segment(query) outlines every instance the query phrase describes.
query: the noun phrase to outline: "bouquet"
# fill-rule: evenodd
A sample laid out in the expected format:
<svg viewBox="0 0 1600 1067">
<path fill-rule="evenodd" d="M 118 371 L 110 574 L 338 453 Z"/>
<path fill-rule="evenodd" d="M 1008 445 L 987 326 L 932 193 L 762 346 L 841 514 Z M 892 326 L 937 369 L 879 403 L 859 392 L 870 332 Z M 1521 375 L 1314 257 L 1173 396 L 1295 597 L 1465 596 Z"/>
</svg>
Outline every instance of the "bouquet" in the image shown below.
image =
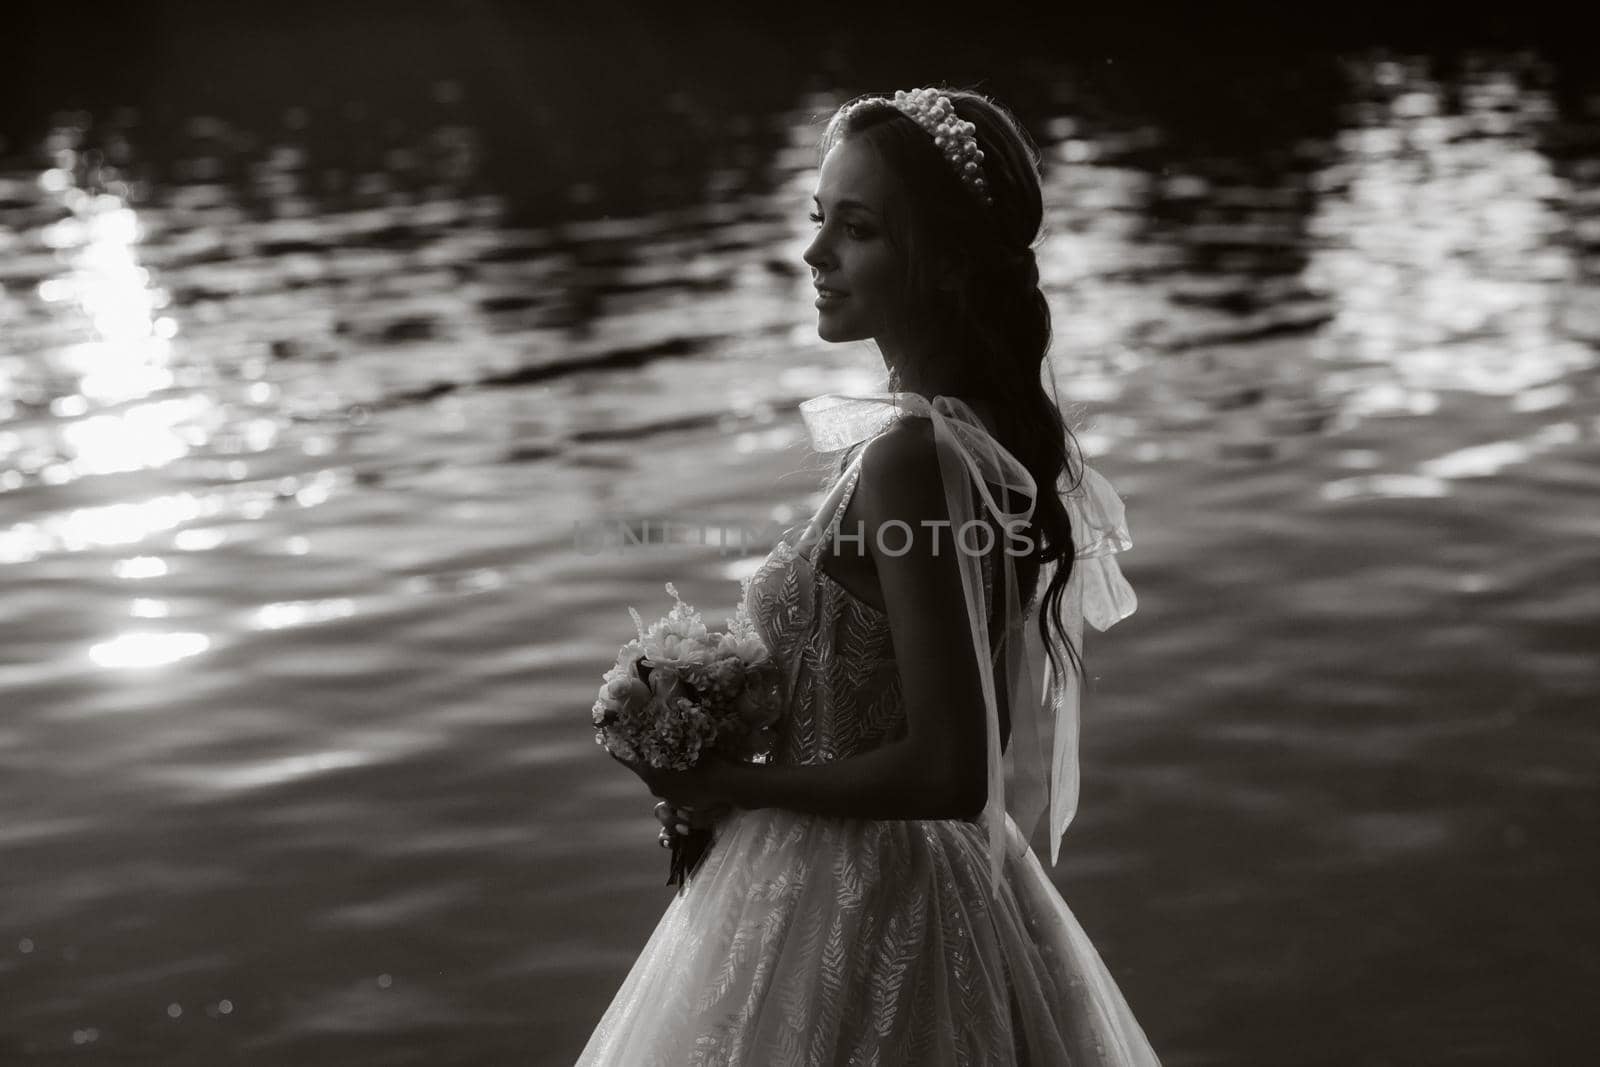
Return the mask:
<svg viewBox="0 0 1600 1067">
<path fill-rule="evenodd" d="M 615 665 L 607 671 L 591 713 L 597 744 L 627 763 L 644 763 L 658 769 L 688 770 L 711 752 L 757 764 L 770 759 L 780 707 L 780 672 L 741 602 L 725 632 L 708 631 L 696 609 L 682 601 L 672 582 L 664 587 L 676 602 L 671 612 L 646 629 L 636 609 L 629 608 L 638 636 L 620 648 Z M 683 888 L 713 842 L 710 829 L 694 828 L 688 835 L 674 836 L 668 883 Z"/>
</svg>

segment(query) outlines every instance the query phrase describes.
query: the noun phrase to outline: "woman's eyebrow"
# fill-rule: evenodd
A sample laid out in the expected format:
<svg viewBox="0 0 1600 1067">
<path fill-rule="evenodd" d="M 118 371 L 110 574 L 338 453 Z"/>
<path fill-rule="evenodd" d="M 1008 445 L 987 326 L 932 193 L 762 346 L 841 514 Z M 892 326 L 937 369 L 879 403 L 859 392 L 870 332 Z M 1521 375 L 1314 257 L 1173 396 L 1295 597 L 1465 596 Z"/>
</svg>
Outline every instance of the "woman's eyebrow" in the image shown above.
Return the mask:
<svg viewBox="0 0 1600 1067">
<path fill-rule="evenodd" d="M 868 205 L 861 201 L 853 199 L 846 198 L 838 201 L 835 205 L 837 209 L 856 209 L 869 214 L 876 214 Z M 822 202 L 815 195 L 811 198 L 820 207 Z"/>
</svg>

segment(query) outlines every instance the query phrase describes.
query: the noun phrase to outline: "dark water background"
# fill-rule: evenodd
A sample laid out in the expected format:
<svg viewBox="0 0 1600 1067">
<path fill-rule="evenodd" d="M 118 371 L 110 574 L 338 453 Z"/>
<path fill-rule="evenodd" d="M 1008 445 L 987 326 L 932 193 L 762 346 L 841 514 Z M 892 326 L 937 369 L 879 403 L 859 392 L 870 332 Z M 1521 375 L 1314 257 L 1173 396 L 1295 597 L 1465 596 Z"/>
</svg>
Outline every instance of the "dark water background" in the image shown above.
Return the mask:
<svg viewBox="0 0 1600 1067">
<path fill-rule="evenodd" d="M 600 672 L 632 629 L 625 607 L 664 612 L 666 580 L 719 622 L 759 557 L 681 541 L 598 555 L 574 547 L 573 523 L 661 517 L 758 525 L 804 517 L 820 486 L 794 407 L 805 396 L 875 386 L 876 354 L 817 342 L 803 263 L 818 122 L 850 94 L 944 80 L 990 90 L 1019 113 L 1044 151 L 1050 236 L 1038 253 L 1057 328 L 1053 365 L 1087 451 L 1128 500 L 1139 614 L 1092 642 L 1083 803 L 1055 875 L 1168 1065 L 1585 1063 L 1596 1046 L 1600 502 L 1600 85 L 1575 33 L 1509 12 L 1475 23 L 1382 11 L 1127 14 L 945 25 L 830 12 L 673 18 L 600 5 L 573 16 L 487 3 L 240 7 L 167 2 L 96 12 L 23 5 L 9 41 L 22 82 L 0 108 L 0 1063 L 570 1064 L 668 900 L 649 796 L 593 746 L 586 716 Z"/>
</svg>

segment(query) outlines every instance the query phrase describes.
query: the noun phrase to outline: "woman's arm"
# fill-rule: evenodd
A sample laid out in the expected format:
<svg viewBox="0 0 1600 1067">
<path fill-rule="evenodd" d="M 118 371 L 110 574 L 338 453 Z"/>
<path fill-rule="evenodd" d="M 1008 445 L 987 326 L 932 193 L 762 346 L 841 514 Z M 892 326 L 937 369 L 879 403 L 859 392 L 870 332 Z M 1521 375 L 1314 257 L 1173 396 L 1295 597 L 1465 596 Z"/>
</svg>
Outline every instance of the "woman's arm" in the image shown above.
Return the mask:
<svg viewBox="0 0 1600 1067">
<path fill-rule="evenodd" d="M 711 790 L 742 809 L 773 807 L 837 817 L 876 819 L 967 819 L 981 813 L 982 799 L 975 805 L 955 793 L 950 779 L 929 764 L 907 738 L 861 754 L 826 763 L 806 765 L 725 763 L 717 768 Z"/>
<path fill-rule="evenodd" d="M 642 778 L 652 793 L 677 808 L 707 811 L 730 805 L 745 809 L 778 808 L 844 818 L 889 819 L 970 819 L 980 814 L 985 797 L 980 794 L 959 795 L 953 790 L 950 776 L 940 772 L 906 738 L 858 755 L 820 764 L 750 764 L 712 755 L 687 771 L 658 769 L 612 756 Z"/>
<path fill-rule="evenodd" d="M 845 817 L 927 819 L 977 817 L 987 798 L 986 726 L 983 693 L 960 574 L 960 558 L 949 516 L 932 424 L 923 418 L 902 422 L 872 442 L 864 459 L 857 493 L 863 518 L 864 548 L 872 557 L 884 600 L 907 718 L 907 737 L 861 755 L 819 765 L 762 765 L 731 768 L 726 780 L 731 798 L 742 807 L 772 806 Z M 841 540 L 836 551 L 848 551 L 854 542 Z"/>
<path fill-rule="evenodd" d="M 863 518 L 864 550 L 872 555 L 883 596 L 907 718 L 907 736 L 867 752 L 822 764 L 745 764 L 715 758 L 685 772 L 657 771 L 630 765 L 658 796 L 688 807 L 730 802 L 744 809 L 774 807 L 838 817 L 880 819 L 964 819 L 979 816 L 987 799 L 987 731 L 983 693 L 960 574 L 960 559 L 948 512 L 932 424 L 926 419 L 911 419 L 884 433 L 870 443 L 857 489 Z M 834 551 L 850 551 L 855 542 L 842 539 Z"/>
</svg>

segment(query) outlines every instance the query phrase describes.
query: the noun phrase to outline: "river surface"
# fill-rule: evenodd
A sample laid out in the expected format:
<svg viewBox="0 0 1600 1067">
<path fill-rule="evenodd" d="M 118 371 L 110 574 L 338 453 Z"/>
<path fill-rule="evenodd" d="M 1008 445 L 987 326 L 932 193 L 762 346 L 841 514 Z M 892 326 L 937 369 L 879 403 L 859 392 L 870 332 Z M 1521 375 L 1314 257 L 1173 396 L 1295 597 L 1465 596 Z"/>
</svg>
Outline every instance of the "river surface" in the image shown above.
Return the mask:
<svg viewBox="0 0 1600 1067">
<path fill-rule="evenodd" d="M 649 619 L 670 607 L 665 581 L 720 623 L 771 541 L 736 552 L 669 534 L 625 550 L 596 550 L 577 530 L 656 519 L 762 527 L 802 519 L 819 500 L 823 462 L 808 451 L 795 405 L 812 394 L 877 388 L 882 364 L 870 347 L 819 343 L 803 262 L 820 123 L 841 100 L 900 76 L 848 50 L 791 79 L 782 42 L 743 43 L 745 68 L 768 54 L 779 73 L 735 111 L 714 79 L 630 106 L 616 68 L 544 71 L 502 40 L 476 74 L 458 54 L 409 78 L 370 57 L 375 89 L 365 98 L 308 61 L 250 89 L 216 89 L 225 57 L 257 72 L 253 51 L 232 37 L 212 52 L 140 51 L 142 70 L 176 60 L 158 89 L 113 85 L 44 108 L 0 160 L 0 1062 L 152 1064 L 570 1064 L 669 900 L 649 795 L 593 745 L 588 706 L 636 607 Z M 1056 328 L 1052 367 L 1086 453 L 1127 500 L 1138 614 L 1090 642 L 1082 805 L 1053 875 L 1170 1065 L 1570 1064 L 1593 1054 L 1600 912 L 1593 846 L 1600 809 L 1600 88 L 1538 50 L 1346 50 L 1280 57 L 1235 80 L 1199 77 L 1203 59 L 1107 74 L 1109 60 L 1038 47 L 985 86 L 1017 109 L 1043 152 L 1049 232 L 1038 253 Z M 394 32 L 421 55 L 427 20 Z"/>
</svg>

